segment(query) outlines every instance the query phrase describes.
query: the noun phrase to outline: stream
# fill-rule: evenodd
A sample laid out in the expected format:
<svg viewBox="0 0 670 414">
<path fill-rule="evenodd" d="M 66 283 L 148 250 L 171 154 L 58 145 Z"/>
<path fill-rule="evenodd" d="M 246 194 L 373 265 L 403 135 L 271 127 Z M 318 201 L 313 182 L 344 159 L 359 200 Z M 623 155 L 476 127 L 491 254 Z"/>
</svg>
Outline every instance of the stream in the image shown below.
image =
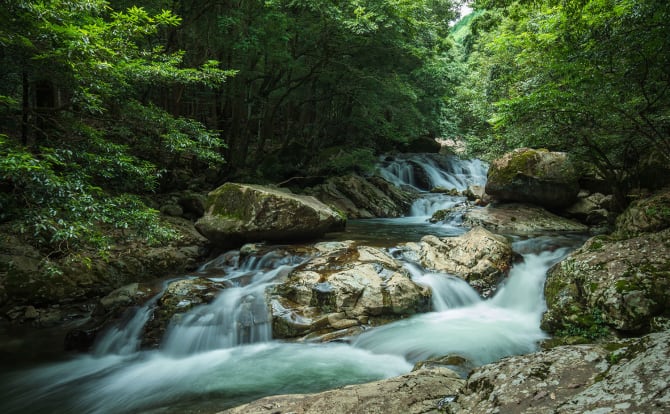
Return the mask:
<svg viewBox="0 0 670 414">
<path fill-rule="evenodd" d="M 400 375 L 409 372 L 417 361 L 448 355 L 459 355 L 473 365 L 485 364 L 509 355 L 533 352 L 547 335 L 538 327 L 545 308 L 543 288 L 546 271 L 584 241 L 581 236 L 547 235 L 530 238 L 512 236 L 513 249 L 525 259 L 514 265 L 509 276 L 493 297 L 483 300 L 467 283 L 456 277 L 427 271 L 403 257 L 394 246 L 403 241 L 418 241 L 423 235 L 456 236 L 467 231 L 456 216 L 448 223 L 430 224 L 427 220 L 435 211 L 464 203 L 466 198 L 428 192 L 433 187 L 462 190 L 471 185 L 484 185 L 486 178 L 486 165 L 480 162 L 445 157 L 440 163 L 430 156 L 416 156 L 384 160 L 380 165 L 380 175 L 399 186 L 411 186 L 422 193 L 407 218 L 355 220 L 348 223 L 346 232 L 328 237 L 335 239 L 359 240 L 364 244 L 385 247 L 404 264 L 415 282 L 429 287 L 433 290 L 432 311 L 370 329 L 348 340 L 330 343 L 300 343 L 274 340 L 264 293 L 266 289 L 308 258 L 270 253 L 242 258 L 236 251 L 226 253 L 226 260 L 216 259 L 202 266 L 199 272 L 184 277 L 205 276 L 228 285 L 210 304 L 194 307 L 167 331 L 159 350 L 145 351 L 139 349 L 142 330 L 159 296 L 147 301 L 124 326 L 109 330 L 98 342 L 90 354 L 74 356 L 64 361 L 45 363 L 0 374 L 0 413 L 178 413 L 214 412 L 268 395 L 313 392 Z"/>
</svg>

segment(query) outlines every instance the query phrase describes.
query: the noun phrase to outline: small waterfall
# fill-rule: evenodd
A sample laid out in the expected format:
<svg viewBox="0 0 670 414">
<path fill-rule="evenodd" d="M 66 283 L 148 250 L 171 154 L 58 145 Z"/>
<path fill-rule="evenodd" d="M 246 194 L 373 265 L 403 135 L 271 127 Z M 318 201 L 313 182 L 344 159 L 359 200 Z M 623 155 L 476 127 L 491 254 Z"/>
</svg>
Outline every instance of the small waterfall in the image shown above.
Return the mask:
<svg viewBox="0 0 670 414">
<path fill-rule="evenodd" d="M 167 353 L 173 355 L 184 355 L 211 350 L 228 348 L 244 344 L 269 342 L 272 338 L 270 311 L 267 306 L 265 292 L 268 286 L 286 275 L 305 258 L 287 254 L 279 250 L 272 250 L 261 256 L 247 256 L 241 259 L 238 251 L 230 252 L 203 266 L 201 270 L 210 273 L 210 280 L 227 282 L 230 286 L 222 291 L 213 302 L 196 308 L 171 324 L 161 347 Z M 224 273 L 222 277 L 212 277 L 212 273 Z"/>
<path fill-rule="evenodd" d="M 142 331 L 152 314 L 156 302 L 160 295 L 157 295 L 145 305 L 136 310 L 134 316 L 124 325 L 113 326 L 95 344 L 93 350 L 93 354 L 97 356 L 102 356 L 111 354 L 122 355 L 131 355 L 139 350 L 141 343 L 141 337 Z"/>
<path fill-rule="evenodd" d="M 430 287 L 432 294 L 432 306 L 434 311 L 441 311 L 474 305 L 482 301 L 478 293 L 466 282 L 460 278 L 442 273 L 432 272 L 427 272 L 415 264 L 406 262 L 404 266 L 410 273 L 413 281 L 424 286 Z"/>
<path fill-rule="evenodd" d="M 443 156 L 431 154 L 413 154 L 405 156 L 401 156 L 383 161 L 379 168 L 380 175 L 388 181 L 400 187 L 409 186 L 421 191 L 427 191 L 435 188 L 454 189 L 462 191 L 473 185 L 485 185 L 488 168 L 487 164 L 479 160 L 466 160 L 453 156 Z"/>
<path fill-rule="evenodd" d="M 419 315 L 366 332 L 354 340 L 354 345 L 376 353 L 401 355 L 411 361 L 416 361 L 449 354 L 458 354 L 476 364 L 485 364 L 505 356 L 535 351 L 538 342 L 546 337 L 539 327 L 544 305 L 542 293 L 544 278 L 549 267 L 568 253 L 567 248 L 553 251 L 538 253 L 528 253 L 524 255 L 525 261 L 512 267 L 507 283 L 493 297 L 487 301 L 467 299 L 460 304 L 445 303 L 441 310 L 436 307 L 435 312 Z M 448 299 L 462 297 L 452 292 L 447 295 Z M 447 282 L 451 290 L 459 284 Z M 433 276 L 429 275 L 426 283 L 432 283 Z"/>
<path fill-rule="evenodd" d="M 379 167 L 379 174 L 388 181 L 399 187 L 408 186 L 423 193 L 421 197 L 416 200 L 411 207 L 410 216 L 428 220 L 437 211 L 451 208 L 465 201 L 465 197 L 436 193 L 427 192 L 434 189 L 465 191 L 468 187 L 476 185 L 481 186 L 485 185 L 488 166 L 480 160 L 464 160 L 454 156 L 443 156 L 432 154 L 413 154 L 384 160 Z"/>
</svg>

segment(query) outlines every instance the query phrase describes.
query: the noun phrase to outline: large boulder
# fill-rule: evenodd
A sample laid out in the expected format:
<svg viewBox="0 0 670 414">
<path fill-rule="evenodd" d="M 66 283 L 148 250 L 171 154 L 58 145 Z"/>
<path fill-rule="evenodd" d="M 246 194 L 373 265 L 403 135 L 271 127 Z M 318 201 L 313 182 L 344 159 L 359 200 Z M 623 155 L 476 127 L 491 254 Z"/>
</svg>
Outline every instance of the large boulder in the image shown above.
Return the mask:
<svg viewBox="0 0 670 414">
<path fill-rule="evenodd" d="M 205 215 L 196 222 L 196 227 L 210 242 L 223 247 L 231 247 L 245 242 L 262 241 L 292 241 L 317 238 L 330 231 L 343 230 L 346 218 L 343 214 L 334 210 L 311 196 L 298 195 L 274 188 L 256 185 L 227 183 L 209 193 L 206 205 Z"/>
<path fill-rule="evenodd" d="M 343 333 L 356 333 L 363 325 L 383 323 L 420 312 L 428 311 L 430 307 L 430 291 L 426 288 L 415 284 L 401 264 L 382 249 L 364 246 L 355 246 L 353 242 L 328 242 L 315 245 L 322 253 L 293 271 L 285 281 L 275 286 L 271 293 L 273 324 L 273 336 L 280 338 L 305 336 L 317 337 L 339 331 Z M 331 335 L 320 339 L 333 339 Z"/>
<path fill-rule="evenodd" d="M 521 148 L 506 154 L 492 162 L 489 169 L 486 187 L 486 193 L 503 202 L 518 202 L 536 204 L 554 210 L 568 206 L 575 202 L 579 191 L 578 175 L 574 167 L 569 161 L 566 153 L 526 148 Z"/>
<path fill-rule="evenodd" d="M 651 197 L 633 202 L 616 220 L 616 226 L 615 235 L 620 238 L 631 237 L 646 233 L 659 231 L 670 227 L 670 189 L 666 189 L 657 193 Z"/>
<path fill-rule="evenodd" d="M 602 345 L 578 345 L 558 347 L 550 350 L 527 355 L 508 357 L 498 362 L 475 369 L 454 401 L 444 406 L 446 413 L 522 413 L 526 414 L 557 413 L 666 413 L 670 411 L 670 389 L 668 381 L 670 377 L 670 330 L 630 340 Z"/>
<path fill-rule="evenodd" d="M 655 318 L 667 316 L 670 306 L 670 228 L 660 232 L 647 234 L 634 238 L 618 241 L 605 236 L 598 236 L 590 239 L 579 249 L 549 270 L 545 287 L 545 293 L 548 309 L 542 319 L 542 329 L 565 336 L 582 336 L 588 339 L 606 334 L 610 328 L 629 333 L 649 331 Z"/>
<path fill-rule="evenodd" d="M 498 284 L 507 274 L 511 266 L 513 258 L 513 253 L 510 242 L 504 237 L 493 233 L 481 227 L 476 227 L 465 234 L 457 237 L 440 238 L 430 235 L 423 237 L 419 243 L 410 242 L 401 246 L 404 256 L 408 259 L 418 263 L 425 268 L 455 275 L 465 280 L 485 297 L 489 296 L 495 291 Z"/>
<path fill-rule="evenodd" d="M 551 213 L 543 208 L 530 205 L 513 203 L 495 206 L 491 205 L 484 208 L 469 208 L 463 216 L 464 225 L 472 227 L 481 226 L 493 232 L 506 234 L 521 235 L 563 232 L 568 233 L 583 233 L 588 231 L 588 227 L 583 224 Z"/>
<path fill-rule="evenodd" d="M 395 414 L 414 414 L 435 412 L 458 391 L 464 382 L 456 373 L 446 368 L 437 367 L 435 368 L 423 369 L 401 376 L 379 381 L 357 385 L 351 385 L 333 390 L 312 394 L 281 395 L 266 397 L 248 404 L 224 411 L 220 414 L 273 414 L 277 413 L 326 414 L 376 413 Z"/>
<path fill-rule="evenodd" d="M 330 178 L 324 183 L 306 190 L 307 194 L 312 195 L 323 202 L 344 212 L 348 218 L 401 217 L 408 212 L 415 196 L 393 185 L 381 177 L 375 176 L 367 178 L 354 174 Z"/>
</svg>

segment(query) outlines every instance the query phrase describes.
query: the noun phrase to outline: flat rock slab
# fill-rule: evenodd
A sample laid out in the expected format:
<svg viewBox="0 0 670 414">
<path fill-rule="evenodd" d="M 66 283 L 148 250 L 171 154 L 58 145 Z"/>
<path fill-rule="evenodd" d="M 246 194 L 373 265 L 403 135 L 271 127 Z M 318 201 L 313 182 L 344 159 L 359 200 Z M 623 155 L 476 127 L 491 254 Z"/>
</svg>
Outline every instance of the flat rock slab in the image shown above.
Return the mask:
<svg viewBox="0 0 670 414">
<path fill-rule="evenodd" d="M 370 383 L 346 386 L 338 389 L 312 394 L 297 394 L 266 397 L 248 404 L 224 411 L 218 414 L 363 414 L 413 414 L 437 412 L 439 406 L 457 392 L 464 382 L 456 373 L 446 368 L 437 368 L 423 369 L 401 376 Z"/>
<path fill-rule="evenodd" d="M 494 206 L 490 205 L 484 208 L 473 209 L 464 213 L 464 225 L 472 227 L 481 226 L 495 233 L 525 235 L 552 232 L 581 233 L 588 231 L 588 227 L 575 221 L 558 216 L 540 207 L 523 204 L 512 203 Z"/>
</svg>

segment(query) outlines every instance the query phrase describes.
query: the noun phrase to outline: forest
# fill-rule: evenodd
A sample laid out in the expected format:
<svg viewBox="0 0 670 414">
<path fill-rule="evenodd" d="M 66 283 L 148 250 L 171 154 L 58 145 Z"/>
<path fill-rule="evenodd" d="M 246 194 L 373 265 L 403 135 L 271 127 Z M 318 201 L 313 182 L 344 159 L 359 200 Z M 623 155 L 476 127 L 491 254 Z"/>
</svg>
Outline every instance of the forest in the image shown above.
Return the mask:
<svg viewBox="0 0 670 414">
<path fill-rule="evenodd" d="M 670 4 L 663 0 L 340 0 L 196 0 L 192 1 L 6 0 L 0 12 L 0 221 L 4 230 L 28 240 L 48 257 L 63 257 L 83 249 L 100 249 L 129 234 L 156 245 L 174 236 L 147 200 L 158 193 L 186 190 L 207 191 L 226 181 L 275 183 L 298 176 L 330 176 L 351 172 L 370 173 L 379 155 L 396 151 L 421 151 L 427 139 L 451 138 L 465 141 L 469 156 L 488 159 L 522 146 L 568 152 L 588 170 L 606 180 L 624 208 L 630 189 L 652 185 L 670 160 Z M 468 3 L 475 11 L 459 21 L 461 4 Z"/>
</svg>

